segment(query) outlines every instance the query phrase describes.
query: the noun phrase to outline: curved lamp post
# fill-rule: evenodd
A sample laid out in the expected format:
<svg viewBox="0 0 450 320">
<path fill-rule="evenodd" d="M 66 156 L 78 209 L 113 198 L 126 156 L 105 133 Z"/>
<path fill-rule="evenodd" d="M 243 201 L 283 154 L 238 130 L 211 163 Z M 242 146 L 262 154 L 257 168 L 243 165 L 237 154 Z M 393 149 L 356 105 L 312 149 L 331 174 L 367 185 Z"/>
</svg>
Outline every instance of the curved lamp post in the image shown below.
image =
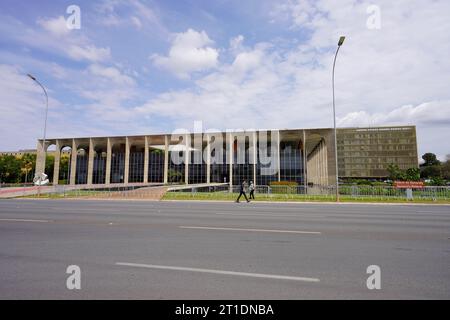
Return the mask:
<svg viewBox="0 0 450 320">
<path fill-rule="evenodd" d="M 333 109 L 334 131 L 334 136 L 335 158 L 335 162 L 336 184 L 336 202 L 339 202 L 339 193 L 338 172 L 338 159 L 337 144 L 336 123 L 335 102 L 334 78 L 335 70 L 335 66 L 338 53 L 341 46 L 344 42 L 345 38 L 345 36 L 341 36 L 338 42 L 338 46 L 335 55 L 333 64 L 332 75 L 332 83 L 333 105 Z"/>
<path fill-rule="evenodd" d="M 46 152 L 47 151 L 45 146 L 46 142 L 46 131 L 47 125 L 48 105 L 48 96 L 47 92 L 45 88 L 35 77 L 30 74 L 27 74 L 27 76 L 35 82 L 43 89 L 46 99 L 46 108 L 45 115 L 44 130 L 43 139 L 44 159 L 44 166 L 43 170 L 44 172 L 40 173 L 36 173 L 39 174 L 39 183 L 41 180 L 41 174 L 44 173 L 45 173 L 45 168 Z"/>
</svg>

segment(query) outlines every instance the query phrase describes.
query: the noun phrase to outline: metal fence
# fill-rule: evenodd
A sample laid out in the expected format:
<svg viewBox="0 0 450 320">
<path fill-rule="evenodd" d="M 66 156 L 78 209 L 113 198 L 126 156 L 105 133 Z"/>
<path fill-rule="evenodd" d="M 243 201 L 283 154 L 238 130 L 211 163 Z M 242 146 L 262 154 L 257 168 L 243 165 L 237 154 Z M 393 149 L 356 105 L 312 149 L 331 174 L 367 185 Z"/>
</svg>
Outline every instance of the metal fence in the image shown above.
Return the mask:
<svg viewBox="0 0 450 320">
<path fill-rule="evenodd" d="M 421 189 L 400 189 L 390 186 L 341 185 L 339 189 L 340 199 L 354 201 L 381 200 L 403 200 L 407 199 L 428 200 L 434 201 L 441 200 L 450 201 L 450 186 L 428 186 Z M 57 197 L 119 198 L 142 199 L 159 199 L 166 191 L 168 187 L 159 184 L 152 186 L 143 186 L 135 185 L 88 188 L 81 188 L 80 186 L 60 185 L 42 187 L 40 196 Z M 273 186 L 261 185 L 256 187 L 255 196 L 260 199 L 287 200 L 335 200 L 335 186 Z M 205 186 L 197 187 L 193 186 L 189 189 L 169 191 L 169 198 L 231 199 L 237 196 L 240 186 L 217 185 L 219 186 Z M 32 188 L 22 188 L 15 196 L 37 196 L 32 192 Z"/>
<path fill-rule="evenodd" d="M 71 189 L 66 186 L 62 185 L 60 186 L 55 186 L 55 191 L 49 196 L 58 197 L 71 197 L 100 198 L 104 198 L 143 199 L 158 199 L 166 192 L 166 187 L 160 186 L 155 186 L 151 187 L 145 186 L 125 186 L 111 187 L 84 189 Z"/>
<path fill-rule="evenodd" d="M 339 194 L 342 199 L 355 200 L 402 200 L 406 199 L 441 200 L 450 200 L 450 187 L 444 186 L 428 186 L 421 189 L 413 189 L 409 191 L 406 189 L 400 189 L 390 186 L 372 186 L 350 185 L 339 186 Z M 293 199 L 308 199 L 312 200 L 317 199 L 324 199 L 335 200 L 335 186 L 269 186 L 265 185 L 263 186 L 256 186 L 255 194 L 260 197 L 265 198 Z M 219 194 L 222 194 L 224 198 L 226 193 L 233 195 L 239 193 L 240 186 L 234 186 L 231 188 L 228 186 L 220 186 L 216 187 L 209 187 L 193 188 L 189 191 L 171 191 L 174 192 L 179 192 L 185 195 L 192 195 L 192 197 L 199 197 L 208 198 L 206 194 L 210 194 L 210 198 L 213 198 Z"/>
</svg>

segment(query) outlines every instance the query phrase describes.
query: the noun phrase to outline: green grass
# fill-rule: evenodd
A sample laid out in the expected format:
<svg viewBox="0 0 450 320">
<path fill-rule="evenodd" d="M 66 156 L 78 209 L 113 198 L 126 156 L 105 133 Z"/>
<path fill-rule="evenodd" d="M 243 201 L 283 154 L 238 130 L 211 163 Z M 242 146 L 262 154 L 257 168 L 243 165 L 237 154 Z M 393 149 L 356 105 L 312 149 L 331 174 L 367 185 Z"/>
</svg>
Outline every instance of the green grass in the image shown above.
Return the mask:
<svg viewBox="0 0 450 320">
<path fill-rule="evenodd" d="M 49 193 L 38 195 L 23 196 L 22 198 L 41 198 L 45 199 L 45 198 L 49 199 L 68 198 L 90 197 L 94 197 L 99 196 L 105 193 L 104 191 L 86 190 L 69 190 L 71 191 L 67 191 L 64 193 Z"/>
<path fill-rule="evenodd" d="M 163 200 L 205 200 L 228 201 L 233 201 L 237 199 L 239 193 L 219 192 L 199 192 L 195 193 L 189 192 L 169 192 L 164 195 Z M 388 198 L 386 197 L 354 197 L 342 195 L 339 200 L 342 202 L 359 202 L 382 203 L 431 203 L 450 204 L 450 199 L 437 199 L 434 201 L 430 198 L 416 198 L 409 201 L 402 197 L 397 198 L 393 197 Z M 255 201 L 276 201 L 280 202 L 287 201 L 296 201 L 300 202 L 305 201 L 311 201 L 324 202 L 335 201 L 335 197 L 328 195 L 310 195 L 288 194 L 255 194 Z M 241 197 L 241 202 L 246 200 L 242 197 Z"/>
<path fill-rule="evenodd" d="M 450 199 L 442 199 L 422 198 L 417 197 L 410 201 L 406 200 L 405 196 L 396 197 L 376 196 L 372 197 L 368 196 L 362 196 L 354 197 L 347 195 L 340 195 L 340 202 L 393 203 L 417 203 L 440 204 L 450 204 Z M 164 195 L 163 200 L 202 200 L 225 201 L 234 201 L 238 197 L 238 193 L 220 192 L 168 192 Z M 267 194 L 261 194 L 257 193 L 255 201 L 275 201 L 279 202 L 294 201 L 302 202 L 306 201 L 331 202 L 335 201 L 334 195 L 318 195 L 286 194 L 277 193 Z M 46 194 L 27 196 L 23 198 L 31 198 L 52 199 L 67 198 L 98 197 L 108 199 L 104 195 L 105 191 L 87 190 L 71 190 L 64 193 L 54 194 Z M 242 196 L 240 201 L 246 201 Z"/>
</svg>

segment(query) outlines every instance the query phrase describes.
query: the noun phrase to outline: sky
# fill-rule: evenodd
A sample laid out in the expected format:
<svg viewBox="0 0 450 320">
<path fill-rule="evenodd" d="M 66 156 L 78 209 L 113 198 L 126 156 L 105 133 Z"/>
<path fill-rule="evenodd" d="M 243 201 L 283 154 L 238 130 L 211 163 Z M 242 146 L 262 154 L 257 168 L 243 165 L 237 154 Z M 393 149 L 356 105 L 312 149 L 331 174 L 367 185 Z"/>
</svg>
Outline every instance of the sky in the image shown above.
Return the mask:
<svg viewBox="0 0 450 320">
<path fill-rule="evenodd" d="M 46 87 L 49 97 L 47 138 L 129 135 L 168 133 L 181 128 L 194 131 L 194 121 L 202 121 L 203 130 L 333 127 L 331 74 L 334 55 L 339 37 L 344 34 L 346 38 L 337 58 L 335 79 L 337 127 L 366 126 L 417 125 L 419 155 L 433 151 L 442 161 L 450 152 L 450 20 L 450 0 L 371 0 L 276 0 L 153 1 L 149 0 L 47 1 L 1 0 L 0 8 L 0 151 L 10 151 L 36 147 L 36 141 L 43 136 L 45 99 L 41 88 L 25 75 L 30 72 Z"/>
</svg>

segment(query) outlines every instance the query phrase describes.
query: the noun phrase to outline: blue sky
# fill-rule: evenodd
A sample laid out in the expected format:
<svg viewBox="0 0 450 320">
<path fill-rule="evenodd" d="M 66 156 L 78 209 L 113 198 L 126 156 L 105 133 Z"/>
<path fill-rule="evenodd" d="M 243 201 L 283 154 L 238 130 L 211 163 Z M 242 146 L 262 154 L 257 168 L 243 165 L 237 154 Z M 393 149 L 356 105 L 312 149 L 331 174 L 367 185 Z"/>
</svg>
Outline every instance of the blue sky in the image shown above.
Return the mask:
<svg viewBox="0 0 450 320">
<path fill-rule="evenodd" d="M 332 123 L 331 94 L 331 67 L 337 40 L 341 34 L 348 36 L 339 56 L 336 71 L 337 118 L 339 126 L 417 125 L 419 153 L 434 152 L 443 160 L 449 152 L 450 126 L 450 22 L 447 15 L 450 10 L 450 1 L 409 1 L 313 0 L 178 1 L 110 0 L 88 1 L 38 1 L 2 0 L 0 6 L 0 114 L 2 120 L 0 150 L 12 150 L 35 147 L 36 140 L 42 136 L 44 99 L 41 90 L 24 75 L 31 72 L 48 88 L 50 99 L 48 137 L 123 135 L 170 132 L 178 128 L 193 129 L 194 121 L 203 121 L 203 129 L 297 128 L 330 127 Z M 80 29 L 69 29 L 66 22 L 70 15 L 65 11 L 69 5 L 77 5 L 81 11 Z"/>
</svg>

